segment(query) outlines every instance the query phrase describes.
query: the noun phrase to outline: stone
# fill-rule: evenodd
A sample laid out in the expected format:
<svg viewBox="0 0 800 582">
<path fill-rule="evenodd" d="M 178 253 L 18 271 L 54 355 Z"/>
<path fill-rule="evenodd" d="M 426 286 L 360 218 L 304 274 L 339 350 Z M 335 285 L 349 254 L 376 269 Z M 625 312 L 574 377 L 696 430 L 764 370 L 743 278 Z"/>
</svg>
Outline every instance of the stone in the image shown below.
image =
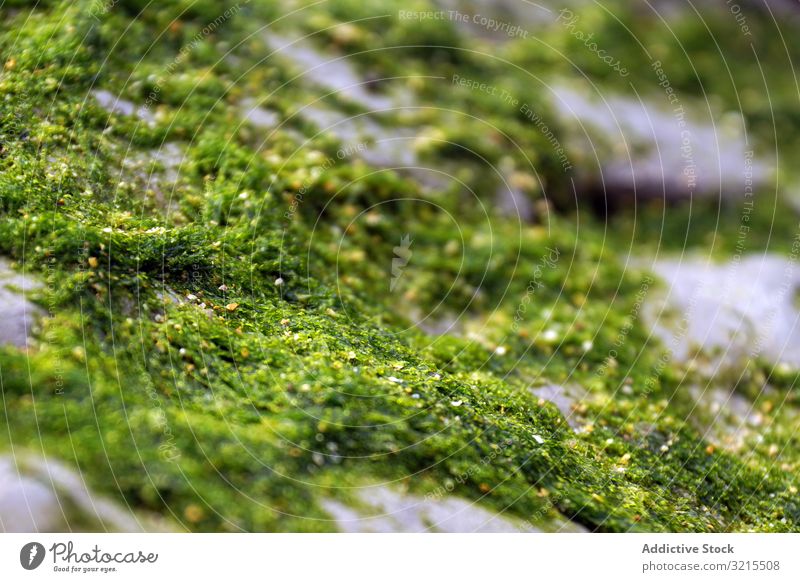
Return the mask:
<svg viewBox="0 0 800 582">
<path fill-rule="evenodd" d="M 0 455 L 0 531 L 7 533 L 76 531 L 107 531 L 122 532 L 167 531 L 171 529 L 164 520 L 145 515 L 134 514 L 131 510 L 90 491 L 82 476 L 59 461 L 26 454 L 18 455 Z"/>
<path fill-rule="evenodd" d="M 516 533 L 536 530 L 486 510 L 474 503 L 454 497 L 444 497 L 436 499 L 429 499 L 397 492 L 385 486 L 377 486 L 361 489 L 357 495 L 361 501 L 373 509 L 367 512 L 359 511 L 340 502 L 328 499 L 323 502 L 323 506 L 336 521 L 340 531 L 351 533 L 410 533 L 431 532 L 454 533 Z"/>
<path fill-rule="evenodd" d="M 531 392 L 536 396 L 541 399 L 551 403 L 561 412 L 570 427 L 577 431 L 581 425 L 576 415 L 575 409 L 576 405 L 587 397 L 587 393 L 580 386 L 572 385 L 565 386 L 554 384 L 550 384 L 541 387 L 531 388 Z"/>
<path fill-rule="evenodd" d="M 4 322 L 0 328 L 0 345 L 8 344 L 23 348 L 27 346 L 31 334 L 31 330 L 36 318 L 43 314 L 43 310 L 28 299 L 28 295 L 31 291 L 41 287 L 41 283 L 29 275 L 12 270 L 10 264 L 7 260 L 0 258 L 0 321 Z"/>
<path fill-rule="evenodd" d="M 693 360 L 697 349 L 712 359 L 706 370 L 712 373 L 725 366 L 742 365 L 757 356 L 795 367 L 800 366 L 800 314 L 794 304 L 795 293 L 800 283 L 800 271 L 793 260 L 775 255 L 754 255 L 717 265 L 702 257 L 692 257 L 656 261 L 651 267 L 666 283 L 668 289 L 649 298 L 643 310 L 644 317 L 655 333 L 672 352 L 672 357 L 683 362 Z"/>
<path fill-rule="evenodd" d="M 121 98 L 106 90 L 96 90 L 91 93 L 101 107 L 110 113 L 120 114 L 126 116 L 136 116 L 137 118 L 150 124 L 155 124 L 155 118 L 151 111 L 146 107 L 142 106 L 137 106 L 130 101 Z"/>
<path fill-rule="evenodd" d="M 584 171 L 581 180 L 611 197 L 630 194 L 643 198 L 664 198 L 668 200 L 683 200 L 695 195 L 740 197 L 747 187 L 753 188 L 769 182 L 769 164 L 751 157 L 744 135 L 741 118 L 733 115 L 715 119 L 699 105 L 686 101 L 671 105 L 668 97 L 641 100 L 619 94 L 602 93 L 594 96 L 591 86 L 569 86 L 554 80 L 552 86 L 552 105 L 561 121 L 572 130 L 565 140 L 571 157 L 581 158 Z"/>
</svg>

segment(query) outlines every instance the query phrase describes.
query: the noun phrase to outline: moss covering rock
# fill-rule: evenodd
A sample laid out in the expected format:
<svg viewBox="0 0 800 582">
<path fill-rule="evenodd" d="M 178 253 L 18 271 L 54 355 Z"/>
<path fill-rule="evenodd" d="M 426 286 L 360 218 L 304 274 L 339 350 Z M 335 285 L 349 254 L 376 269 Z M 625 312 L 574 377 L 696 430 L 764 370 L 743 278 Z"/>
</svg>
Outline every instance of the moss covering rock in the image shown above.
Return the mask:
<svg viewBox="0 0 800 582">
<path fill-rule="evenodd" d="M 587 212 L 589 192 L 578 191 L 555 143 L 569 146 L 568 133 L 541 78 L 569 77 L 575 69 L 559 55 L 566 50 L 600 86 L 619 93 L 625 85 L 561 26 L 544 27 L 525 37 L 473 40 L 451 21 L 422 24 L 397 17 L 399 10 L 434 10 L 430 3 L 333 1 L 313 6 L 252 0 L 237 5 L 169 0 L 154 9 L 134 0 L 99 6 L 83 1 L 14 3 L 0 26 L 0 254 L 43 283 L 29 295 L 44 313 L 27 345 L 0 345 L 3 408 L 0 450 L 30 449 L 79 471 L 92 490 L 142 514 L 157 514 L 173 528 L 194 531 L 330 531 L 342 528 L 332 508 L 364 512 L 363 489 L 383 485 L 389 497 L 474 505 L 525 530 L 658 531 L 800 531 L 796 369 L 756 357 L 740 363 L 737 374 L 713 374 L 675 358 L 642 320 L 642 306 L 663 283 L 630 255 L 700 249 L 721 260 L 740 252 L 733 237 L 741 225 L 742 196 L 702 198 L 680 207 L 624 202 L 618 214 Z M 727 58 L 742 56 L 737 72 L 721 72 L 713 54 L 697 52 L 689 68 L 681 44 L 653 22 L 652 56 L 671 64 L 672 85 L 690 100 L 713 84 L 719 110 L 735 107 L 737 81 L 752 83 L 758 68 L 734 36 L 717 36 Z M 781 188 L 763 188 L 748 223 L 747 252 L 789 254 L 798 219 Z M 741 117 L 761 144 L 770 144 L 771 112 L 785 129 L 779 146 L 793 152 L 795 86 L 777 75 L 767 81 L 776 98 L 768 112 L 756 84 L 743 94 Z M 661 95 L 645 54 L 625 29 L 637 11 L 614 3 L 616 18 L 590 5 L 581 14 L 648 87 L 647 95 Z M 714 404 L 688 386 L 719 386 L 750 402 L 761 418 L 734 450 L 709 431 Z M 342 58 L 358 90 L 307 73 L 314 55 L 281 51 L 276 39 L 300 40 L 328 60 Z M 765 17 L 752 16 L 764 57 L 778 70 L 788 58 Z M 689 16 L 674 24 L 679 38 L 695 47 L 708 44 L 708 32 Z M 505 90 L 512 100 L 452 82 L 455 75 Z M 573 403 L 541 390 L 551 386 L 575 386 Z M 728 30 L 724 11 L 706 17 L 714 30 Z M 522 103 L 548 121 L 546 133 L 521 110 Z M 582 153 L 566 151 L 577 167 Z"/>
</svg>

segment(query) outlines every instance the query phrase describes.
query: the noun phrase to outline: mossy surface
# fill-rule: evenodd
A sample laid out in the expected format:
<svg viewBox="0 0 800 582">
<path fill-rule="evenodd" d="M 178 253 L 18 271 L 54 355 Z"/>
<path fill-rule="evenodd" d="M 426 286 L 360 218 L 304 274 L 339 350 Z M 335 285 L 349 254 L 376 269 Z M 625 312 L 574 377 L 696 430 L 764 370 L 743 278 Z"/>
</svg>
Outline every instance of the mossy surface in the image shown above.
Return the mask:
<svg viewBox="0 0 800 582">
<path fill-rule="evenodd" d="M 732 254 L 741 213 L 736 205 L 707 200 L 679 209 L 647 205 L 607 220 L 569 207 L 570 183 L 550 142 L 513 108 L 487 94 L 452 86 L 454 73 L 501 87 L 545 113 L 549 106 L 536 75 L 571 74 L 549 44 L 567 51 L 573 39 L 562 29 L 510 41 L 490 53 L 477 50 L 451 22 L 429 27 L 395 18 L 408 2 L 330 2 L 263 27 L 289 11 L 284 5 L 254 0 L 240 5 L 207 36 L 201 31 L 228 8 L 212 2 L 164 1 L 155 9 L 140 1 L 120 0 L 96 19 L 97 5 L 84 1 L 11 5 L 0 24 L 0 251 L 46 283 L 34 297 L 48 311 L 31 349 L 0 348 L 3 409 L 0 447 L 20 447 L 73 464 L 96 490 L 136 508 L 158 513 L 191 531 L 330 531 L 334 525 L 319 503 L 327 497 L 354 502 L 353 489 L 379 481 L 423 495 L 446 490 L 539 527 L 561 514 L 594 531 L 800 531 L 796 372 L 754 361 L 738 377 L 714 380 L 752 399 L 765 421 L 743 455 L 710 444 L 687 386 L 707 380 L 676 362 L 663 363 L 664 350 L 638 317 L 641 299 L 658 283 L 627 263 L 634 249 L 709 249 L 721 259 Z M 344 146 L 296 113 L 324 92 L 294 78 L 299 71 L 270 50 L 263 37 L 273 30 L 289 36 L 303 33 L 330 55 L 347 54 L 359 72 L 390 78 L 379 91 L 409 90 L 418 106 L 379 115 L 383 126 L 423 128 L 415 150 L 427 165 L 450 169 L 473 193 L 451 184 L 425 188 L 407 172 L 379 169 L 339 153 Z M 749 250 L 790 253 L 798 218 L 779 195 L 766 191 L 753 218 Z M 512 164 L 536 213 L 529 222 L 502 214 L 493 203 L 496 181 L 484 164 Z M 578 430 L 529 389 L 546 384 L 579 384 L 588 394 L 575 410 Z M 727 107 L 733 97 L 714 64 L 694 59 L 697 68 L 672 82 L 688 95 L 700 96 L 711 84 Z M 647 67 L 635 44 L 610 15 L 593 9 L 587 16 L 631 66 Z M 147 108 L 154 122 L 103 109 L 91 92 L 101 88 Z M 279 128 L 265 131 L 242 120 L 242 102 L 249 97 L 278 114 Z M 175 181 L 165 181 L 165 162 L 148 162 L 164 144 L 177 144 L 182 154 Z M 756 134 L 768 141 L 770 122 L 756 97 L 741 105 Z M 796 127 L 793 87 L 787 80 L 773 106 L 785 124 Z M 428 334 L 411 325 L 416 313 L 459 323 L 445 335 Z M 390 292 L 396 248 L 410 232 L 413 254 Z M 574 50 L 578 64 L 611 88 L 620 83 L 581 50 Z M 330 106 L 356 115 L 364 108 L 344 94 L 321 98 Z M 703 43 L 705 31 L 685 23 L 680 39 Z M 656 42 L 660 59 L 668 61 L 684 47 Z M 789 57 L 764 39 L 767 63 Z M 733 77 L 749 84 L 754 68 L 742 65 Z M 723 52 L 748 57 L 733 39 Z"/>
</svg>

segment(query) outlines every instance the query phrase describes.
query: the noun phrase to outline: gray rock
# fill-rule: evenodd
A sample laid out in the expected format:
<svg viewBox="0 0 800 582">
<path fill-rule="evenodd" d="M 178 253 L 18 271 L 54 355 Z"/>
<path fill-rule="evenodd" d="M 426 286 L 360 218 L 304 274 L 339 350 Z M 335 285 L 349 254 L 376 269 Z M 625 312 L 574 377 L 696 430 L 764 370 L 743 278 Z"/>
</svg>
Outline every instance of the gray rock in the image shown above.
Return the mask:
<svg viewBox="0 0 800 582">
<path fill-rule="evenodd" d="M 137 106 L 130 101 L 121 98 L 106 90 L 95 90 L 91 93 L 101 107 L 110 113 L 120 114 L 127 116 L 135 116 L 141 120 L 151 124 L 155 124 L 155 118 L 153 114 L 147 107 L 141 106 Z"/>
<path fill-rule="evenodd" d="M 43 310 L 28 300 L 27 296 L 31 291 L 41 287 L 41 283 L 29 275 L 24 275 L 13 270 L 7 260 L 0 258 L 0 321 L 4 322 L 0 328 L 0 345 L 8 344 L 20 347 L 26 347 L 31 333 L 32 326 L 36 318 L 43 314 Z"/>
<path fill-rule="evenodd" d="M 0 530 L 6 533 L 37 532 L 48 532 L 60 530 L 64 522 L 64 516 L 57 497 L 51 488 L 34 479 L 22 475 L 18 472 L 12 457 L 0 457 Z"/>
<path fill-rule="evenodd" d="M 474 504 L 459 498 L 447 497 L 430 499 L 399 493 L 387 487 L 375 486 L 360 490 L 358 496 L 363 503 L 371 507 L 371 511 L 361 511 L 334 500 L 325 500 L 322 505 L 336 521 L 340 531 L 351 533 L 366 533 L 370 532 L 395 533 L 443 532 L 448 533 L 513 533 L 539 531 L 525 524 L 518 524 L 511 520 L 492 513 Z"/>
<path fill-rule="evenodd" d="M 800 367 L 800 314 L 794 304 L 795 293 L 800 283 L 800 270 L 793 260 L 774 255 L 752 255 L 723 264 L 715 264 L 702 257 L 658 261 L 651 267 L 667 283 L 667 289 L 650 297 L 643 310 L 644 318 L 672 352 L 672 357 L 682 362 L 692 360 L 697 349 L 712 357 L 709 371 L 713 372 L 723 366 L 735 364 L 742 365 L 758 355 L 777 363 Z"/>
<path fill-rule="evenodd" d="M 586 391 L 579 386 L 575 385 L 562 386 L 562 385 L 551 384 L 539 387 L 531 388 L 531 392 L 537 397 L 555 405 L 564 417 L 568 424 L 575 430 L 580 429 L 580 424 L 576 415 L 575 409 L 578 404 L 587 397 Z"/>
<path fill-rule="evenodd" d="M 58 461 L 27 455 L 0 456 L 0 531 L 8 533 L 17 532 L 96 531 L 135 532 L 150 531 L 167 531 L 171 528 L 160 518 L 135 514 L 130 510 L 91 492 L 81 476 Z"/>
<path fill-rule="evenodd" d="M 350 116 L 319 104 L 304 106 L 298 113 L 319 127 L 321 133 L 331 133 L 342 143 L 341 160 L 350 157 L 350 153 L 377 167 L 416 166 L 418 162 L 413 146 L 415 131 L 405 128 L 386 128 L 378 123 L 368 115 L 360 115 Z"/>
<path fill-rule="evenodd" d="M 389 96 L 370 91 L 370 83 L 357 72 L 345 56 L 331 56 L 320 53 L 310 42 L 302 38 L 285 38 L 271 33 L 264 36 L 265 41 L 275 54 L 292 62 L 299 71 L 299 78 L 335 93 L 342 98 L 350 100 L 369 110 L 385 110 L 401 104 L 409 97 L 407 93 Z"/>
<path fill-rule="evenodd" d="M 694 195 L 741 197 L 747 188 L 765 184 L 770 178 L 769 166 L 748 153 L 751 148 L 746 144 L 741 117 L 733 114 L 714 118 L 698 104 L 685 99 L 671 105 L 666 95 L 641 100 L 615 94 L 597 94 L 597 89 L 588 84 L 571 86 L 552 84 L 552 104 L 562 122 L 568 129 L 567 145 L 571 158 L 580 159 L 579 167 L 592 169 L 580 178 L 613 195 L 619 193 L 670 199 L 684 199 Z"/>
<path fill-rule="evenodd" d="M 279 124 L 280 118 L 278 113 L 259 106 L 255 100 L 249 98 L 242 101 L 243 112 L 244 118 L 255 127 L 269 129 L 275 128 Z"/>
</svg>

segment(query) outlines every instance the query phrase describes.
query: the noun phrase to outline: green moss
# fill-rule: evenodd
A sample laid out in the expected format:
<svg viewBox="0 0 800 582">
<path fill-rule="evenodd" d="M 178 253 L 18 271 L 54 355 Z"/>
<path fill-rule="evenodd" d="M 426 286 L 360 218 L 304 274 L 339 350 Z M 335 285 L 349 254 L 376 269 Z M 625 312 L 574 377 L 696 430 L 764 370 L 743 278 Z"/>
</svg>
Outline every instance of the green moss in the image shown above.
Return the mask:
<svg viewBox="0 0 800 582">
<path fill-rule="evenodd" d="M 479 163 L 458 148 L 434 147 L 425 155 L 444 165 L 455 162 L 478 194 L 466 196 L 459 188 L 422 189 L 411 179 L 349 160 L 313 173 L 340 145 L 326 136 L 302 145 L 290 130 L 264 137 L 240 122 L 238 104 L 243 97 L 263 97 L 293 130 L 310 131 L 290 115 L 317 93 L 295 82 L 278 61 L 262 62 L 266 50 L 255 23 L 276 8 L 249 2 L 158 83 L 166 65 L 219 10 L 214 4 L 176 2 L 135 19 L 140 4 L 125 1 L 98 22 L 85 16 L 86 4 L 43 7 L 4 24 L 0 42 L 7 62 L 0 83 L 3 146 L 0 179 L 0 250 L 46 279 L 39 301 L 52 312 L 31 351 L 0 350 L 5 414 L 0 443 L 40 450 L 78 466 L 96 490 L 163 515 L 192 530 L 324 531 L 333 528 L 319 501 L 328 496 L 353 501 L 345 489 L 380 480 L 400 481 L 421 495 L 453 482 L 453 493 L 538 524 L 560 513 L 593 529 L 613 531 L 798 531 L 797 452 L 786 453 L 782 468 L 770 453 L 770 443 L 798 451 L 792 423 L 796 402 L 795 377 L 770 371 L 775 389 L 791 396 L 770 420 L 777 429 L 745 459 L 722 449 L 710 451 L 680 384 L 688 370 L 658 364 L 663 351 L 635 315 L 635 301 L 648 275 L 623 266 L 630 244 L 655 245 L 652 232 L 701 248 L 709 234 L 694 229 L 684 238 L 682 211 L 668 212 L 666 229 L 650 228 L 663 219 L 659 208 L 620 218 L 612 233 L 596 217 L 548 212 L 537 187 L 528 192 L 540 212 L 526 225 L 493 211 Z M 385 37 L 377 23 L 360 25 L 346 50 L 387 49 L 354 56 L 359 66 L 386 74 L 471 75 L 496 81 L 542 105 L 544 100 L 526 72 L 464 50 L 454 29 L 413 29 L 420 41 L 453 45 L 431 61 L 427 52 L 390 48 L 411 31 L 394 21 Z M 481 121 L 429 108 L 413 113 L 415 121 L 437 127 L 442 140 L 472 145 L 490 162 L 509 157 L 521 169 L 536 164 L 542 184 L 558 191 L 566 179 L 544 138 L 485 95 L 453 90 L 447 92 L 448 107 L 495 120 L 497 131 L 488 137 Z M 122 162 L 167 141 L 180 143 L 185 152 L 178 185 L 165 187 L 169 210 Z M 590 392 L 579 413 L 580 431 L 573 431 L 554 407 L 531 394 L 529 387 L 546 383 L 579 383 Z M 99 87 L 141 103 L 158 87 L 154 126 L 101 109 L 88 92 Z M 463 331 L 436 338 L 410 327 L 410 307 L 437 320 L 459 315 Z M 403 270 L 396 293 L 388 291 L 394 248 L 411 232 L 414 257 Z M 532 41 L 519 40 L 503 49 L 527 66 L 556 64 Z M 306 22 L 312 27 L 328 27 L 363 6 L 340 2 Z M 760 404 L 766 374 L 752 374 L 736 387 Z M 421 103 L 441 101 L 442 93 L 432 81 L 411 85 Z M 738 228 L 735 213 L 725 211 L 722 228 Z M 234 46 L 237 65 L 219 57 Z M 787 231 L 794 221 L 781 215 L 780 229 Z M 343 37 L 328 32 L 318 42 Z"/>
</svg>

